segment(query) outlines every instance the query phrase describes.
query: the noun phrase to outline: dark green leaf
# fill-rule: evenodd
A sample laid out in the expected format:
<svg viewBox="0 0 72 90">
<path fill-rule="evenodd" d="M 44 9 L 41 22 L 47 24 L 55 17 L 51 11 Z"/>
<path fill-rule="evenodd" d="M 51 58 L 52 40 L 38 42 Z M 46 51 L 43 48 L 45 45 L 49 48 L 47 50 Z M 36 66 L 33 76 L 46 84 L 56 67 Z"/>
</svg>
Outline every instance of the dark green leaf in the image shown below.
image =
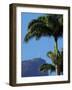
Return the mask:
<svg viewBox="0 0 72 90">
<path fill-rule="evenodd" d="M 52 71 L 50 72 L 55 71 L 55 66 L 51 64 L 43 64 L 42 66 L 41 64 L 40 71 L 42 71 L 46 72 L 46 71 L 50 70 Z"/>
</svg>

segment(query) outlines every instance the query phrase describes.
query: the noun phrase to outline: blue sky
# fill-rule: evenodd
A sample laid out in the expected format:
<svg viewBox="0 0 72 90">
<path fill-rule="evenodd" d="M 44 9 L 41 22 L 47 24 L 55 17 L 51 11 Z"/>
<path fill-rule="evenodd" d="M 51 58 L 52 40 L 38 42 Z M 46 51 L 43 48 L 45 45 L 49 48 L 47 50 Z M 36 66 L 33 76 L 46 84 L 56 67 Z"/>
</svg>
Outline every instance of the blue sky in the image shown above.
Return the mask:
<svg viewBox="0 0 72 90">
<path fill-rule="evenodd" d="M 22 12 L 21 15 L 21 60 L 29 60 L 33 58 L 41 58 L 46 60 L 46 62 L 51 63 L 50 57 L 49 59 L 46 54 L 48 51 L 53 51 L 54 49 L 54 41 L 53 37 L 48 38 L 50 37 L 42 37 L 38 40 L 37 40 L 34 38 L 31 39 L 31 41 L 30 39 L 28 43 L 24 42 L 24 38 L 28 30 L 28 26 L 29 22 L 33 20 L 33 19 L 37 19 L 39 16 L 43 16 L 45 14 L 37 13 L 28 13 Z M 63 46 L 63 41 L 61 37 L 59 40 L 58 38 L 58 47 L 60 51 Z"/>
</svg>

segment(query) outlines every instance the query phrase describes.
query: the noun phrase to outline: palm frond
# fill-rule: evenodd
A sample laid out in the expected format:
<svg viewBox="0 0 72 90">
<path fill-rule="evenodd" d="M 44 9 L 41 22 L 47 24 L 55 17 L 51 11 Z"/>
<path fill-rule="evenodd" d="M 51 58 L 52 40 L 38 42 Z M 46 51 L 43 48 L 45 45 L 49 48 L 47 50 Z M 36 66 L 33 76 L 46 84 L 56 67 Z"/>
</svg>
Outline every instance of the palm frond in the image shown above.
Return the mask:
<svg viewBox="0 0 72 90">
<path fill-rule="evenodd" d="M 48 25 L 53 31 L 52 35 L 58 39 L 58 37 L 62 37 L 63 33 L 63 16 L 61 15 L 55 15 L 57 14 L 53 15 L 52 14 L 47 16 L 48 18 Z"/>
<path fill-rule="evenodd" d="M 36 37 L 36 39 L 39 39 L 41 36 L 51 36 L 51 33 L 53 33 L 51 32 L 52 30 L 48 27 L 42 22 L 41 21 L 38 21 L 38 20 L 36 21 L 35 19 L 32 23 L 30 23 L 29 30 L 26 36 L 25 36 L 25 39 L 23 40 L 28 41 L 30 39 L 35 36 Z M 36 22 L 35 22 L 36 21 Z M 37 21 L 38 21 L 38 22 Z"/>
<path fill-rule="evenodd" d="M 35 35 L 36 39 L 38 39 L 42 36 L 52 36 L 58 39 L 58 37 L 62 37 L 63 33 L 63 16 L 62 15 L 58 15 L 54 14 L 56 15 L 51 14 L 49 15 L 41 16 L 37 19 L 32 20 L 29 24 L 28 27 L 28 31 L 29 31 L 26 36 L 25 39 L 25 41 L 27 41 L 33 37 L 34 37 Z"/>
<path fill-rule="evenodd" d="M 55 53 L 51 51 L 47 53 L 47 55 L 52 61 L 55 66 L 57 63 L 57 57 L 56 53 Z"/>
<path fill-rule="evenodd" d="M 43 64 L 42 66 L 41 64 L 40 71 L 41 71 L 45 72 L 49 70 L 52 72 L 55 71 L 55 66 L 51 64 Z"/>
<path fill-rule="evenodd" d="M 48 18 L 46 14 L 45 16 L 41 16 L 37 19 L 45 23 L 46 26 L 48 26 Z"/>
<path fill-rule="evenodd" d="M 45 23 L 37 19 L 33 19 L 28 25 L 28 30 L 30 30 L 30 28 L 35 24 L 39 24 L 37 23 L 42 24 L 43 24 Z"/>
<path fill-rule="evenodd" d="M 61 65 L 63 62 L 63 51 L 60 52 L 59 50 L 57 54 L 54 52 L 51 51 L 47 53 L 47 56 L 52 60 L 53 64 L 57 65 Z"/>
</svg>

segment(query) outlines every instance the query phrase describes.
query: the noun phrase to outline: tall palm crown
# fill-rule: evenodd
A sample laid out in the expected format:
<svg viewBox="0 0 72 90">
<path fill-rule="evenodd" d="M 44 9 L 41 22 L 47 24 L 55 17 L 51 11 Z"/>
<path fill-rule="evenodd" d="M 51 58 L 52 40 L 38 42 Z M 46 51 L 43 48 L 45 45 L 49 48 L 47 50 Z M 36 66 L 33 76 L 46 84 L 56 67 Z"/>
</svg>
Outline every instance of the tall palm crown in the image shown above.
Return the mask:
<svg viewBox="0 0 72 90">
<path fill-rule="evenodd" d="M 24 40 L 27 41 L 33 37 L 34 37 L 35 35 L 36 39 L 38 39 L 42 36 L 52 36 L 56 39 L 55 40 L 59 39 L 57 38 L 63 35 L 63 19 L 62 15 L 58 15 L 52 14 L 54 15 L 51 14 L 49 15 L 42 16 L 37 19 L 32 20 L 29 24 L 28 27 L 28 31 L 27 35 L 26 35 Z"/>
</svg>

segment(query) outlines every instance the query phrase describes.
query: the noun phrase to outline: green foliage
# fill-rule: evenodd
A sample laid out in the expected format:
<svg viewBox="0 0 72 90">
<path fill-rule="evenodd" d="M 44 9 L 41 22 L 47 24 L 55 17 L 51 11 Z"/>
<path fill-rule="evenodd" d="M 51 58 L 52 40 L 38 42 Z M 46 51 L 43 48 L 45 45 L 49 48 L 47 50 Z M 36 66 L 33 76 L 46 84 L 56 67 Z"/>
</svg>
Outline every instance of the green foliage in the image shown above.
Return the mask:
<svg viewBox="0 0 72 90">
<path fill-rule="evenodd" d="M 41 16 L 37 18 L 39 19 L 35 19 L 30 22 L 28 26 L 28 32 L 25 37 L 24 40 L 26 42 L 28 42 L 31 38 L 35 37 L 37 41 L 40 37 L 45 36 L 49 36 L 47 37 L 53 36 L 55 40 L 54 52 L 51 51 L 47 53 L 47 55 L 50 59 L 51 57 L 51 59 L 53 63 L 54 64 L 45 64 L 41 65 L 40 70 L 41 71 L 45 71 L 43 72 L 50 70 L 52 71 L 50 72 L 55 71 L 55 65 L 58 65 L 63 68 L 63 64 L 62 66 L 63 62 L 63 51 L 60 52 L 59 50 L 58 52 L 57 41 L 59 37 L 62 37 L 63 33 L 63 16 L 61 15 L 51 14 L 47 15 L 47 13 L 45 16 Z"/>
<path fill-rule="evenodd" d="M 47 57 L 48 55 L 49 59 L 50 57 L 54 65 L 60 65 L 61 63 L 62 61 L 63 63 L 63 51 L 58 51 L 57 55 L 55 52 L 51 52 L 51 51 L 47 53 Z"/>
<path fill-rule="evenodd" d="M 37 41 L 41 36 L 52 36 L 57 39 L 58 39 L 58 37 L 62 36 L 63 32 L 63 23 L 62 19 L 63 19 L 62 15 L 56 15 L 50 14 L 52 15 L 47 15 L 38 17 L 38 19 L 35 19 L 30 22 L 28 26 L 28 32 L 24 39 L 25 42 L 26 40 L 26 42 L 30 39 L 34 37 L 36 37 Z"/>
<path fill-rule="evenodd" d="M 55 71 L 55 66 L 51 64 L 43 64 L 42 66 L 41 64 L 40 71 L 41 71 L 45 72 L 49 70 L 51 70 L 51 72 Z"/>
<path fill-rule="evenodd" d="M 57 63 L 57 58 L 55 57 L 57 57 L 56 53 L 50 51 L 50 52 L 47 53 L 47 55 L 50 59 L 51 58 L 53 64 L 56 65 Z"/>
</svg>

